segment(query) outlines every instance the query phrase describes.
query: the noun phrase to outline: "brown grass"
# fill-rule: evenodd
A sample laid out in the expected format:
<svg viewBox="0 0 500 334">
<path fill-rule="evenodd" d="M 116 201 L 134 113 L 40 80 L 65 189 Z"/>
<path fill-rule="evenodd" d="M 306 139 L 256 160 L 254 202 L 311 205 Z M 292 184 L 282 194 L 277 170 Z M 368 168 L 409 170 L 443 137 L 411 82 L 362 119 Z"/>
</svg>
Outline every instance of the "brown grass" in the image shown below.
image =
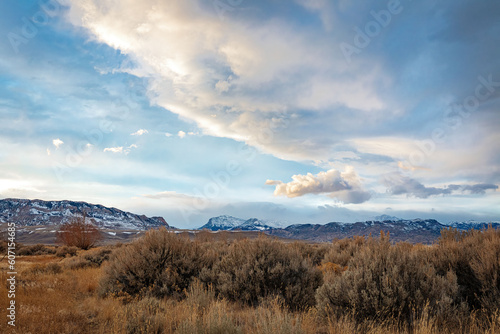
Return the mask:
<svg viewBox="0 0 500 334">
<path fill-rule="evenodd" d="M 288 244 L 290 253 L 278 249 L 277 254 L 299 254 L 309 265 L 319 266 L 318 272 L 325 276 L 324 285 L 338 284 L 347 278 L 353 278 L 353 283 L 362 284 L 362 269 L 368 277 L 370 270 L 390 269 L 395 280 L 398 272 L 392 265 L 403 267 L 413 280 L 421 279 L 432 285 L 431 275 L 441 275 L 441 271 L 452 271 L 457 277 L 471 275 L 479 282 L 479 287 L 462 286 L 457 282 L 458 289 L 451 304 L 446 304 L 458 310 L 453 321 L 444 321 L 430 301 L 413 314 L 411 325 L 396 315 L 381 312 L 362 318 L 356 312 L 364 309 L 348 304 L 339 312 L 325 313 L 319 304 L 295 311 L 288 308 L 282 297 L 269 295 L 260 299 L 256 305 L 251 306 L 236 300 L 229 300 L 218 294 L 216 288 L 194 277 L 183 291 L 182 296 L 156 298 L 150 295 L 139 295 L 127 297 L 99 297 L 100 282 L 108 275 L 108 260 L 104 259 L 103 265 L 75 266 L 67 265 L 75 258 L 85 261 L 85 257 L 99 260 L 110 248 L 100 248 L 89 251 L 80 251 L 77 257 L 62 258 L 54 255 L 19 256 L 16 263 L 18 278 L 16 295 L 17 309 L 16 329 L 7 327 L 4 311 L 7 304 L 7 263 L 5 258 L 0 264 L 0 304 L 1 310 L 0 333 L 208 333 L 379 333 L 383 334 L 402 333 L 422 334 L 441 333 L 500 333 L 500 312 L 498 308 L 499 243 L 500 234 L 497 230 L 449 236 L 445 233 L 439 243 L 430 247 L 405 244 L 389 245 L 382 240 L 344 240 L 329 246 L 327 252 L 319 245 L 317 251 L 302 245 Z M 203 240 L 194 241 L 202 254 L 211 254 L 200 260 L 205 266 L 212 266 L 229 253 L 232 242 L 213 240 L 205 236 Z M 424 276 L 412 266 L 425 263 Z M 470 301 L 466 298 L 471 290 L 478 292 L 475 300 Z M 318 260 L 318 252 L 325 254 L 321 266 Z M 341 254 L 336 257 L 332 252 L 334 248 Z M 275 246 L 268 244 L 271 255 Z M 459 265 L 468 265 L 470 269 L 457 267 Z M 462 256 L 470 257 L 466 261 Z"/>
</svg>

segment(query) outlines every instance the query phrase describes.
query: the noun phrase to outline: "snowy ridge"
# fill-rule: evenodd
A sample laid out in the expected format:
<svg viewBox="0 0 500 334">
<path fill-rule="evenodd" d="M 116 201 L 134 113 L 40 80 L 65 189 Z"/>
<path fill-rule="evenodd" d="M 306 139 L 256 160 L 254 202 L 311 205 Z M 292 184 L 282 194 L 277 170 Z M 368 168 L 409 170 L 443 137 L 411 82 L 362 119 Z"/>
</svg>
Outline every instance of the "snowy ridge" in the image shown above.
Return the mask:
<svg viewBox="0 0 500 334">
<path fill-rule="evenodd" d="M 147 217 L 143 215 L 139 215 L 113 208 L 83 202 L 67 201 L 50 201 L 19 199 L 4 199 L 0 201 L 0 222 L 14 222 L 20 226 L 33 226 L 58 225 L 66 223 L 76 216 L 80 216 L 85 212 L 89 220 L 98 226 L 104 228 L 114 229 L 145 230 L 150 228 L 163 226 L 169 228 L 167 222 L 161 217 Z"/>
<path fill-rule="evenodd" d="M 206 229 L 214 231 L 223 230 L 230 230 L 253 231 L 262 231 L 269 230 L 273 228 L 278 228 L 282 226 L 280 222 L 261 220 L 262 219 L 252 218 L 246 220 L 226 215 L 210 218 L 208 222 L 204 225 L 198 229 Z"/>
</svg>

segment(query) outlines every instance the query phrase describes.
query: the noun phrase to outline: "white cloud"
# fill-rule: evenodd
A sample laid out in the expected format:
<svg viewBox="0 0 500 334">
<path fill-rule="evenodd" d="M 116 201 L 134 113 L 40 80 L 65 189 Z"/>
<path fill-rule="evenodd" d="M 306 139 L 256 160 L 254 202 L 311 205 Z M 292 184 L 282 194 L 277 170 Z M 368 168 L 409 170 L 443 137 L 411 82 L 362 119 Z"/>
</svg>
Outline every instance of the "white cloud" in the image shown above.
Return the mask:
<svg viewBox="0 0 500 334">
<path fill-rule="evenodd" d="M 52 155 L 51 154 L 51 152 L 49 148 L 47 148 L 46 151 L 48 156 Z"/>
<path fill-rule="evenodd" d="M 171 137 L 172 135 L 173 134 L 166 132 L 168 133 L 165 133 L 166 138 L 167 137 Z"/>
<path fill-rule="evenodd" d="M 57 139 L 53 139 L 52 142 L 53 144 L 56 148 L 57 150 L 63 143 L 64 145 L 64 142 L 58 138 Z"/>
<path fill-rule="evenodd" d="M 103 152 L 108 152 L 119 153 L 123 153 L 123 147 L 121 146 L 119 147 L 114 147 L 104 148 Z"/>
<path fill-rule="evenodd" d="M 276 186 L 274 193 L 275 196 L 286 196 L 292 198 L 302 196 L 308 194 L 327 194 L 331 197 L 337 198 L 345 203 L 361 203 L 366 201 L 370 198 L 370 194 L 362 189 L 360 179 L 352 167 L 348 167 L 345 172 L 341 172 L 335 169 L 332 169 L 325 172 L 321 172 L 315 175 L 309 173 L 306 175 L 293 175 L 291 182 L 285 183 L 281 181 L 271 180 L 267 180 L 265 184 Z"/>
<path fill-rule="evenodd" d="M 215 86 L 216 90 L 220 93 L 223 93 L 228 91 L 230 87 L 230 79 L 226 80 L 228 81 L 223 80 L 219 80 L 216 84 Z M 231 79 L 231 76 L 230 77 Z"/>
<path fill-rule="evenodd" d="M 139 130 L 131 134 L 131 135 L 135 136 L 137 136 L 135 135 L 140 136 L 144 134 L 147 134 L 148 132 L 148 130 L 144 129 L 139 129 Z"/>
<path fill-rule="evenodd" d="M 126 155 L 128 155 L 133 148 L 138 148 L 138 145 L 134 144 L 132 144 L 129 146 L 124 148 L 123 146 L 115 147 L 104 148 L 103 152 L 122 153 L 123 153 Z"/>
<path fill-rule="evenodd" d="M 183 131 L 179 131 L 178 134 L 178 135 L 180 138 L 184 138 L 186 135 L 187 134 Z"/>
<path fill-rule="evenodd" d="M 86 28 L 95 39 L 120 50 L 131 57 L 137 63 L 133 70 L 123 68 L 135 75 L 151 78 L 149 88 L 153 102 L 189 120 L 194 121 L 205 134 L 236 139 L 258 147 L 277 156 L 294 160 L 315 159 L 327 160 L 332 153 L 323 146 L 339 141 L 335 134 L 335 128 L 345 129 L 344 123 L 348 120 L 358 127 L 360 120 L 367 124 L 384 113 L 393 113 L 378 93 L 388 82 L 383 71 L 375 63 L 361 70 L 355 62 L 348 68 L 332 36 L 322 35 L 281 20 L 264 20 L 258 24 L 250 24 L 240 17 L 234 20 L 230 17 L 221 21 L 216 12 L 208 9 L 198 0 L 165 3 L 154 0 L 137 1 L 127 0 L 117 3 L 110 0 L 74 1 L 71 6 L 68 17 L 73 24 Z M 320 10 L 327 2 L 317 1 L 309 6 L 312 10 Z M 272 140 L 262 140 L 262 131 L 273 132 Z M 330 26 L 329 18 L 323 17 L 325 25 Z M 346 108 L 352 116 L 345 118 Z M 292 119 L 294 127 L 285 125 Z"/>
</svg>

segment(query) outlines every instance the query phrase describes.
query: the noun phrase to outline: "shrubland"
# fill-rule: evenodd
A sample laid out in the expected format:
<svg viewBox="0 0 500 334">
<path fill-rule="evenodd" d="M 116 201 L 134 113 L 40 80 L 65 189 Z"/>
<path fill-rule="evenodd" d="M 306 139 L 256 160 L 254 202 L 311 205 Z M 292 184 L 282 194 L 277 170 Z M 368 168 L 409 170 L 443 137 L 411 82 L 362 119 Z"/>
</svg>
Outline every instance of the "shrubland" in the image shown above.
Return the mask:
<svg viewBox="0 0 500 334">
<path fill-rule="evenodd" d="M 128 244 L 80 250 L 60 247 L 47 251 L 37 246 L 18 257 L 18 289 L 16 300 L 19 306 L 17 325 L 11 332 L 30 333 L 500 333 L 500 231 L 490 228 L 483 231 L 459 232 L 455 230 L 443 230 L 440 239 L 431 245 L 392 243 L 388 234 L 337 240 L 328 244 L 314 244 L 280 241 L 266 237 L 230 241 L 204 233 L 194 240 L 164 229 L 150 231 L 143 237 Z M 0 301 L 4 306 L 7 301 L 6 283 L 2 283 L 0 291 Z M 1 321 L 0 331 L 5 333 L 6 321 Z M 1 280 L 6 281 L 6 271 L 2 269 Z M 5 258 L 1 263 L 3 269 L 7 267 Z"/>
</svg>

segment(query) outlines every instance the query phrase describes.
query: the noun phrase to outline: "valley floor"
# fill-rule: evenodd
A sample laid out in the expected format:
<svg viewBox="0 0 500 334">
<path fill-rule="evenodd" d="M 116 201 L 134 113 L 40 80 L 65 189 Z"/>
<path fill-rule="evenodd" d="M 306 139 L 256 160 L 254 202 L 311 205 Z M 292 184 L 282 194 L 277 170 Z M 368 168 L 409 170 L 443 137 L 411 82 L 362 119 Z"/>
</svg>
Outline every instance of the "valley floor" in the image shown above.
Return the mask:
<svg viewBox="0 0 500 334">
<path fill-rule="evenodd" d="M 423 333 L 500 333 L 500 313 L 486 321 L 473 317 L 463 320 L 464 326 L 445 328 L 439 326 L 437 320 L 429 313 L 414 321 L 414 326 L 411 330 L 399 327 L 392 320 L 376 321 L 356 321 L 348 315 L 334 318 L 321 316 L 316 306 L 306 310 L 291 312 L 275 299 L 264 300 L 257 306 L 253 307 L 217 298 L 213 292 L 195 284 L 184 293 L 186 297 L 181 299 L 144 297 L 129 298 L 117 295 L 103 298 L 98 295 L 99 282 L 103 274 L 102 266 L 115 246 L 106 246 L 86 251 L 79 250 L 77 254 L 61 254 L 52 246 L 32 248 L 41 255 L 18 256 L 16 260 L 17 279 L 16 286 L 16 327 L 8 326 L 5 311 L 8 304 L 8 264 L 5 256 L 0 263 L 0 302 L 1 308 L 0 333 L 40 334 L 47 333 L 177 333 L 287 333 Z"/>
</svg>

